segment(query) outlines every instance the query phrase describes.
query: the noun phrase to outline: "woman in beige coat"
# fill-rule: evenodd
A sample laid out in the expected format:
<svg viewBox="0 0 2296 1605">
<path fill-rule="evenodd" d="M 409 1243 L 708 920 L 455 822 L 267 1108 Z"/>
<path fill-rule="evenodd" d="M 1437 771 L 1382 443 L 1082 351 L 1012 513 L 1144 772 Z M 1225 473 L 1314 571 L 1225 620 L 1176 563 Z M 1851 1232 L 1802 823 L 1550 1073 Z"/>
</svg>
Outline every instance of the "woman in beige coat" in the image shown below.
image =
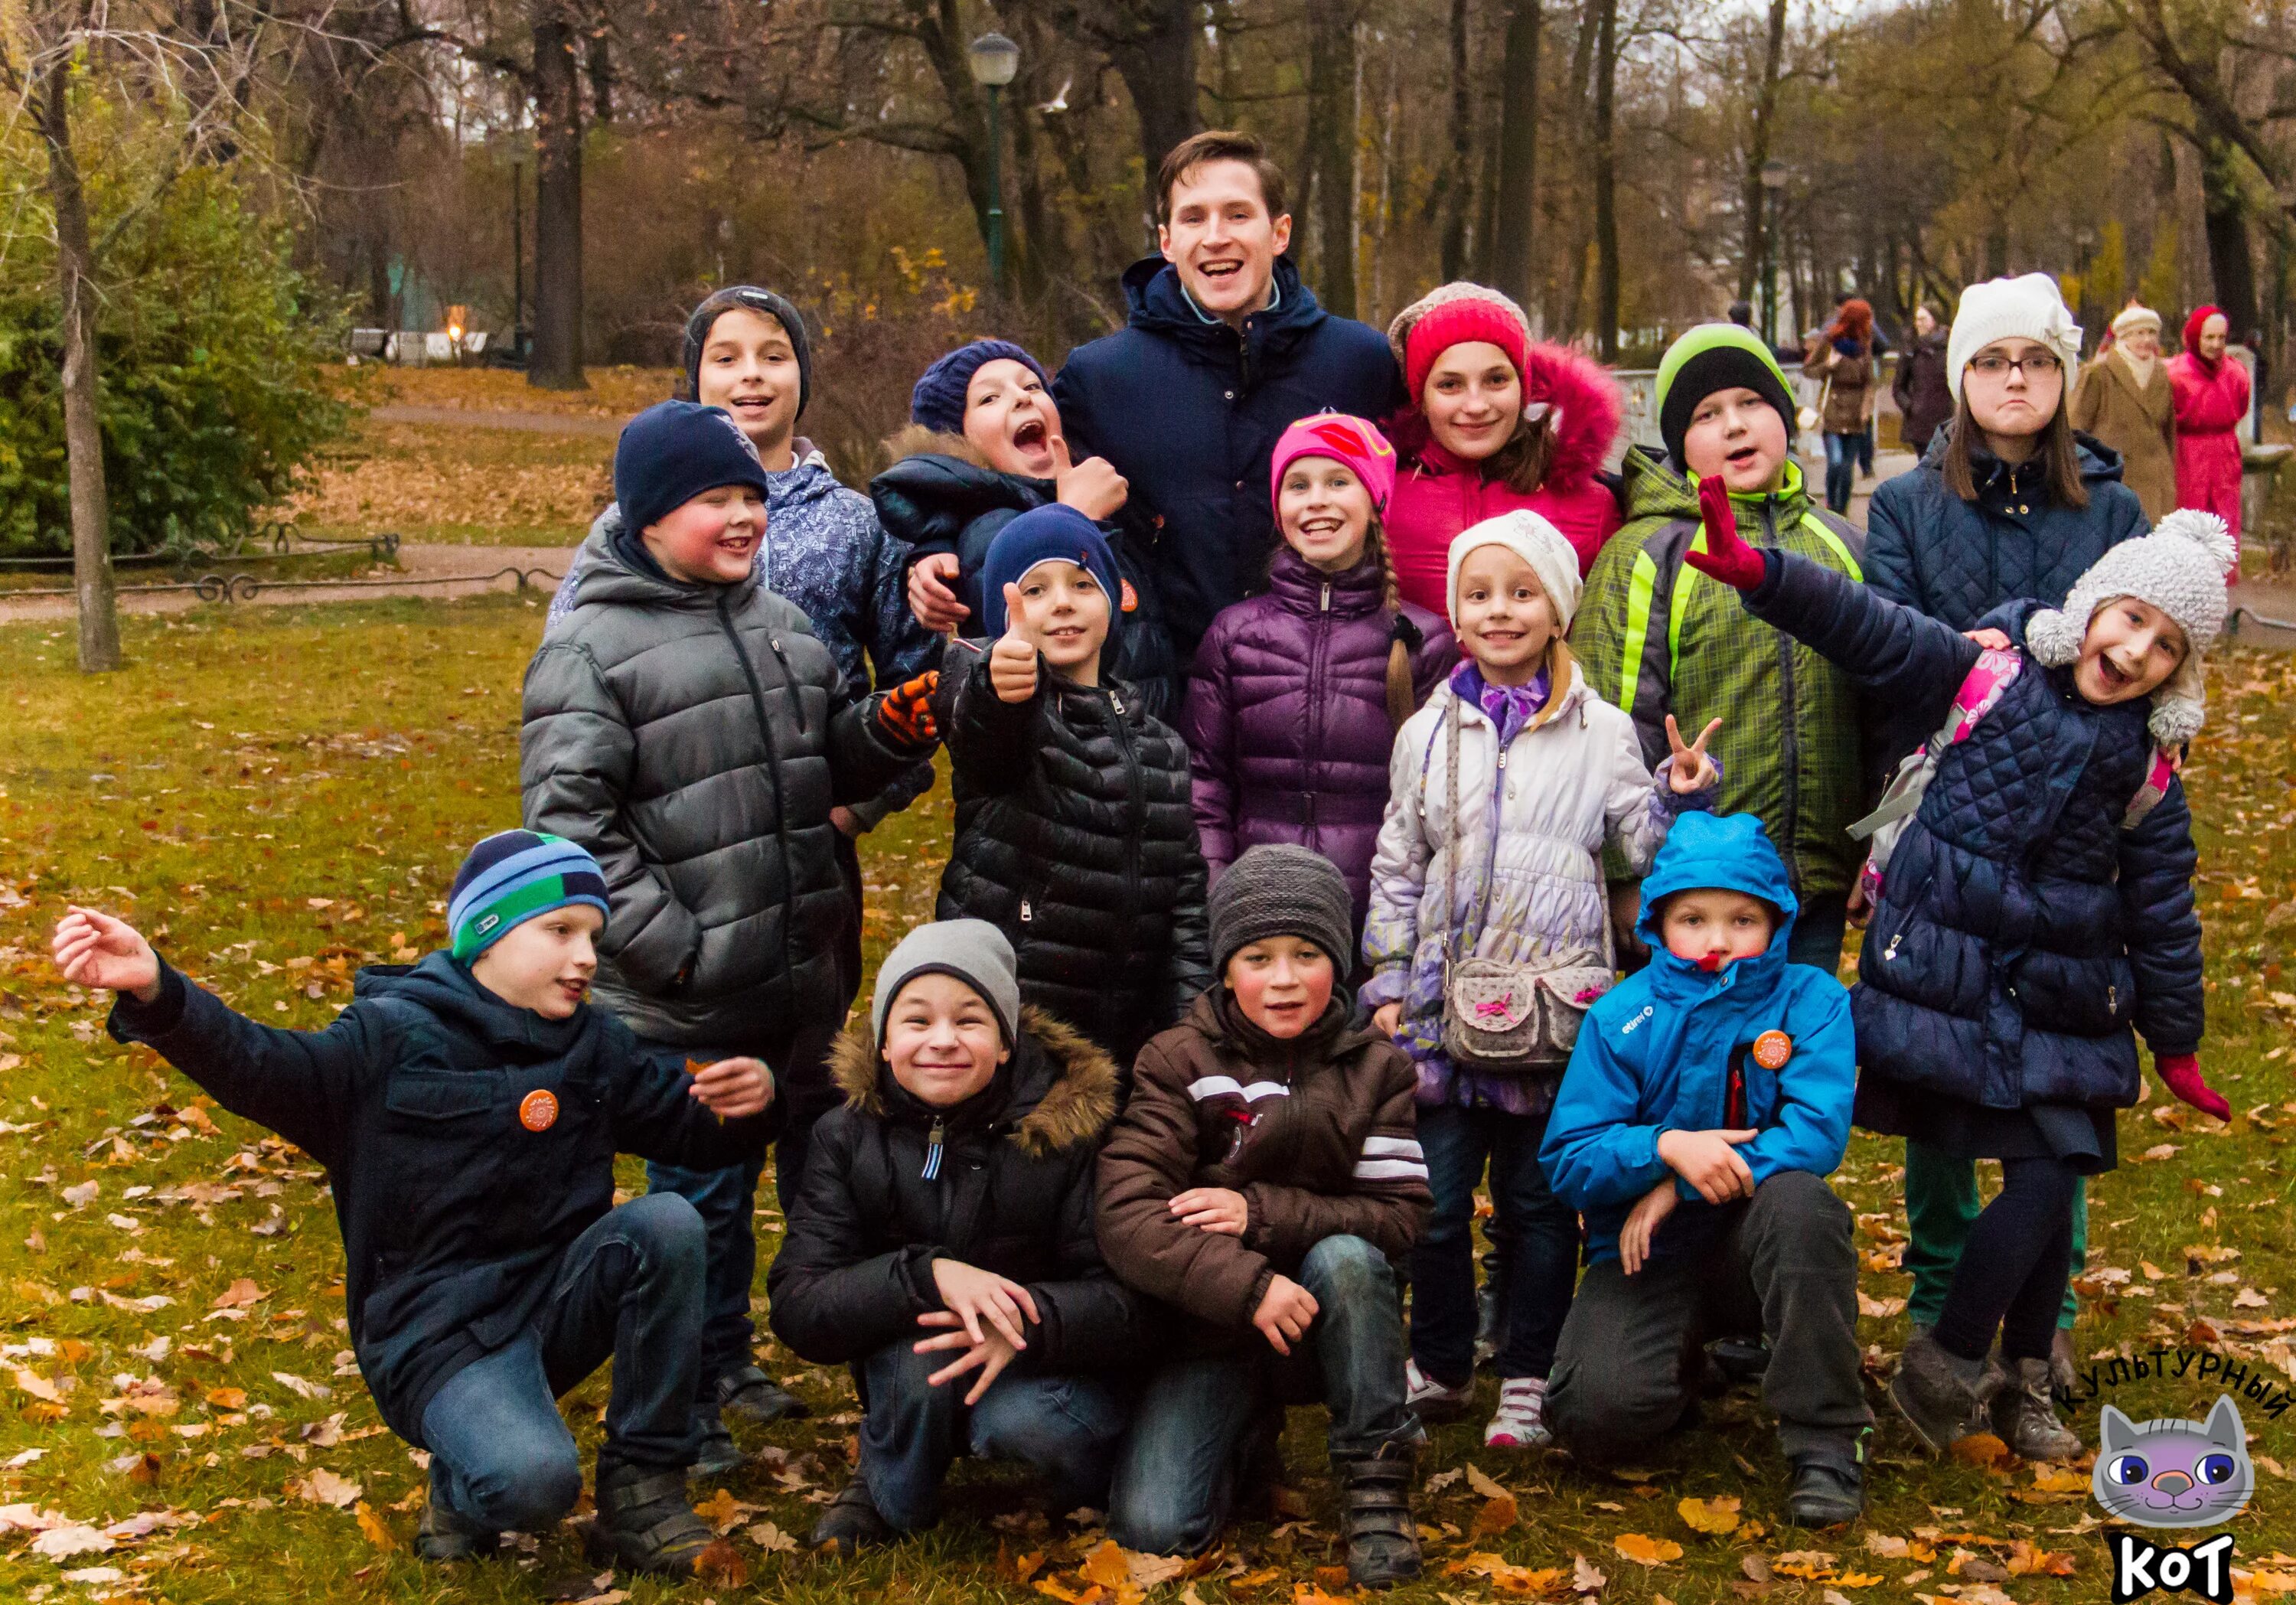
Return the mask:
<svg viewBox="0 0 2296 1605">
<path fill-rule="evenodd" d="M 2177 505 L 2172 383 L 2160 352 L 2161 320 L 2155 312 L 2133 302 L 2113 321 L 2112 343 L 2080 371 L 2069 414 L 2075 428 L 2090 434 L 2121 455 L 2123 481 L 2137 494 L 2148 520 L 2156 522 Z"/>
</svg>

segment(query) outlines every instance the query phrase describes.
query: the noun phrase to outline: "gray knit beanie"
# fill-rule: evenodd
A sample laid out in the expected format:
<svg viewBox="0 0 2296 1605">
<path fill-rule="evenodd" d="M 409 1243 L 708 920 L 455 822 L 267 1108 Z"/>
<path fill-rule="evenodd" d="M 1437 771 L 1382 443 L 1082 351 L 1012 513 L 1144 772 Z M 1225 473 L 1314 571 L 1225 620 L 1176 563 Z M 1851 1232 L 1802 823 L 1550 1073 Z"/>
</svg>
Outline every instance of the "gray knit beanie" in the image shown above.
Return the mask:
<svg viewBox="0 0 2296 1605">
<path fill-rule="evenodd" d="M 1311 941 L 1330 956 L 1341 980 L 1354 967 L 1354 924 L 1351 895 L 1339 869 L 1322 855 L 1294 845 L 1261 845 L 1250 848 L 1227 868 L 1210 893 L 1208 911 L 1214 972 L 1224 976 L 1229 960 L 1242 947 L 1274 936 L 1294 936 Z"/>
<path fill-rule="evenodd" d="M 1014 1044 L 1021 1006 L 1015 953 L 1009 940 L 996 925 L 975 918 L 927 923 L 912 931 L 889 954 L 879 969 L 870 1014 L 873 1036 L 882 1044 L 887 1016 L 903 987 L 919 976 L 935 973 L 950 975 L 968 985 L 986 1001 L 996 1016 L 1006 1045 Z"/>
</svg>

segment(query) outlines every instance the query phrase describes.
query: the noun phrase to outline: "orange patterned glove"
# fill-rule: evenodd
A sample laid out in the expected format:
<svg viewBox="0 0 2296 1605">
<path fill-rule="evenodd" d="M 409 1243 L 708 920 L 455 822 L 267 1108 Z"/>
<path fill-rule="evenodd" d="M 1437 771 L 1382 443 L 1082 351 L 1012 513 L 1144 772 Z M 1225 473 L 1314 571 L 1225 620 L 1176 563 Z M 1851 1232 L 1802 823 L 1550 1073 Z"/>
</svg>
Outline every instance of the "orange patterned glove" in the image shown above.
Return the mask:
<svg viewBox="0 0 2296 1605">
<path fill-rule="evenodd" d="M 882 728 L 896 743 L 914 747 L 930 746 L 939 740 L 939 730 L 930 702 L 940 684 L 939 672 L 932 669 L 882 693 L 874 717 Z"/>
</svg>

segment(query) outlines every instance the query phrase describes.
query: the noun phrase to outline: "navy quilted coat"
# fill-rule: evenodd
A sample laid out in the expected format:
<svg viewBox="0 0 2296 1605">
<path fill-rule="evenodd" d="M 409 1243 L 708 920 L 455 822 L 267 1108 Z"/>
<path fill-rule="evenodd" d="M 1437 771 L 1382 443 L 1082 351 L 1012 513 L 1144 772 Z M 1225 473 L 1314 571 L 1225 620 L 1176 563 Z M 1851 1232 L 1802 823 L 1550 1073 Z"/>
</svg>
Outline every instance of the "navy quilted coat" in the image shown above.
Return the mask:
<svg viewBox="0 0 2296 1605">
<path fill-rule="evenodd" d="M 1338 575 L 1319 574 L 1287 545 L 1279 549 L 1271 566 L 1268 594 L 1223 610 L 1199 646 L 1181 726 L 1191 753 L 1194 814 L 1204 856 L 1213 881 L 1245 848 L 1287 842 L 1317 850 L 1339 866 L 1349 884 L 1358 930 L 1367 905 L 1370 866 L 1388 800 L 1393 735 L 1384 702 L 1395 618 L 1383 605 L 1383 572 L 1374 561 Z M 1401 604 L 1421 643 L 1411 657 L 1415 701 L 1423 702 L 1457 661 L 1456 645 L 1447 622 L 1408 602 Z"/>
<path fill-rule="evenodd" d="M 1186 663 L 1218 611 L 1259 589 L 1275 539 L 1268 482 L 1272 451 L 1282 431 L 1298 419 L 1325 409 L 1383 419 L 1403 401 L 1392 352 L 1381 332 L 1323 310 L 1287 256 L 1275 266 L 1275 305 L 1247 319 L 1242 332 L 1196 310 L 1169 264 L 1156 257 L 1136 263 L 1122 276 L 1129 312 L 1128 327 L 1074 349 L 1054 382 L 1053 392 L 1074 458 L 1103 455 L 1129 482 L 1131 497 L 1163 520 L 1160 536 L 1143 557 L 1160 597 L 1176 655 Z"/>
<path fill-rule="evenodd" d="M 1894 851 L 1874 919 L 1865 938 L 1852 1011 L 1864 1073 L 1997 1110 L 2054 1102 L 2126 1107 L 2140 1095 L 2134 1026 L 2157 1057 L 2197 1052 L 2203 1028 L 2202 951 L 2191 881 L 2198 861 L 2180 782 L 2133 830 L 2121 823 L 2151 762 L 2147 700 L 2100 708 L 2073 692 L 2070 671 L 2028 663 L 1995 707 L 1941 758 L 1929 790 Z M 1933 731 L 1980 651 L 1954 627 L 1894 603 L 1811 561 L 1769 551 L 1766 580 L 1743 598 L 1748 610 L 1841 665 L 1876 693 L 1915 706 Z M 2020 647 L 2035 602 L 2021 601 L 1986 616 Z"/>
<path fill-rule="evenodd" d="M 2090 502 L 2082 509 L 2050 502 L 2039 464 L 2005 465 L 1980 448 L 1973 454 L 1979 495 L 1966 503 L 1945 486 L 1941 471 L 1948 431 L 1939 430 L 1919 468 L 1882 483 L 1874 492 L 1868 518 L 1865 569 L 1866 584 L 1875 594 L 1964 631 L 2006 601 L 2030 598 L 2051 608 L 2061 604 L 2075 580 L 2114 545 L 2146 531 L 2149 526 L 2136 494 L 2122 484 L 2119 454 L 2087 436 L 2078 436 L 2077 453 Z"/>
</svg>

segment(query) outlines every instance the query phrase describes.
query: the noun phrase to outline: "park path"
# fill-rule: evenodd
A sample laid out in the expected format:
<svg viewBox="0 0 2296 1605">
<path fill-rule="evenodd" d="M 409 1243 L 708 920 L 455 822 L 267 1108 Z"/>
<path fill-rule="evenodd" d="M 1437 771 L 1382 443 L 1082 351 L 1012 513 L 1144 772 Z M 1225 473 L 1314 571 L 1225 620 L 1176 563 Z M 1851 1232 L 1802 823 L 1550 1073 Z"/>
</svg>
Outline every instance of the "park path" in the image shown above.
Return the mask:
<svg viewBox="0 0 2296 1605">
<path fill-rule="evenodd" d="M 542 599 L 553 595 L 572 554 L 571 548 L 404 543 L 398 551 L 401 574 L 381 583 L 356 585 L 265 584 L 252 595 L 230 605 L 273 606 L 403 596 L 449 599 L 515 589 L 515 579 L 501 570 L 513 569 L 527 571 L 529 585 Z M 0 623 L 72 619 L 74 601 L 69 596 L 48 596 L 10 601 L 0 592 Z M 176 614 L 204 604 L 193 590 L 176 590 L 145 594 L 122 594 L 119 602 L 123 612 Z"/>
<path fill-rule="evenodd" d="M 373 422 L 504 430 L 524 432 L 616 439 L 623 424 L 615 419 L 552 414 L 431 405 L 393 404 L 371 408 L 366 416 Z"/>
</svg>

